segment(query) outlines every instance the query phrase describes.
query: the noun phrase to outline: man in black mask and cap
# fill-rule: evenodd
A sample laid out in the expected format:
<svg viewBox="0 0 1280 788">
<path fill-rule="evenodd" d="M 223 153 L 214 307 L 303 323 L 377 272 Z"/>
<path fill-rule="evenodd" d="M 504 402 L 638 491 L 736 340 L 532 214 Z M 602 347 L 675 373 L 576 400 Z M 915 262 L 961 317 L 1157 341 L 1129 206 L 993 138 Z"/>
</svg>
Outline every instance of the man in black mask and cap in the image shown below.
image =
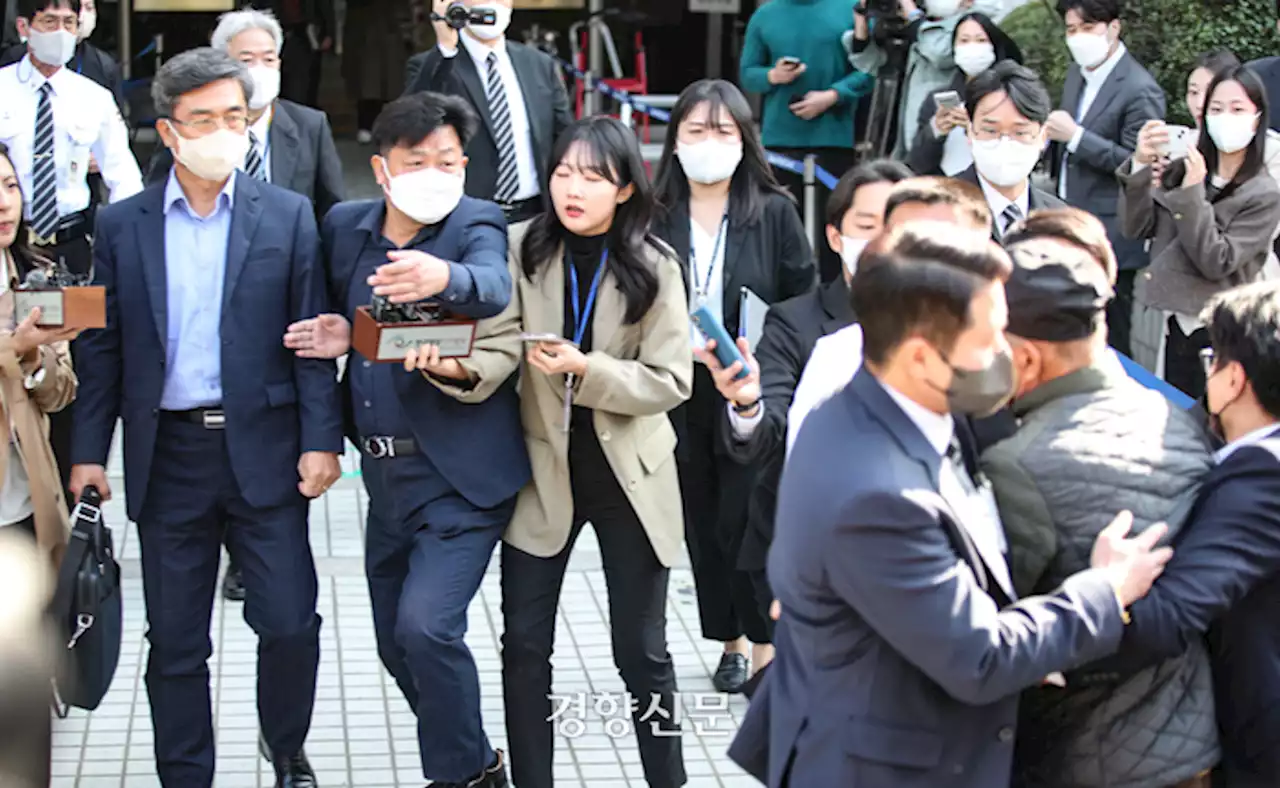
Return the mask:
<svg viewBox="0 0 1280 788">
<path fill-rule="evenodd" d="M 1186 411 L 1130 378 L 1107 345 L 1105 309 L 1113 294 L 1117 262 L 1099 220 L 1075 208 L 1037 212 L 1005 236 L 1005 244 L 1016 266 L 1006 286 L 1009 309 L 1008 333 L 1018 382 L 1012 408 L 1019 425 L 1016 434 L 984 451 L 981 465 L 993 489 L 1005 531 L 1011 575 L 1019 597 L 1044 591 L 1089 565 L 1092 543 L 1119 511 L 1132 512 L 1135 534 L 1160 521 L 1168 524 L 1170 541 L 1183 526 L 1201 480 L 1211 466 L 1210 447 L 1201 426 Z M 1207 653 L 1198 640 L 1186 652 L 1134 674 L 1087 686 L 1040 686 L 1023 693 L 1014 766 L 1015 784 L 1030 786 L 1099 784 L 1180 784 L 1211 768 L 1219 756 Z"/>
</svg>

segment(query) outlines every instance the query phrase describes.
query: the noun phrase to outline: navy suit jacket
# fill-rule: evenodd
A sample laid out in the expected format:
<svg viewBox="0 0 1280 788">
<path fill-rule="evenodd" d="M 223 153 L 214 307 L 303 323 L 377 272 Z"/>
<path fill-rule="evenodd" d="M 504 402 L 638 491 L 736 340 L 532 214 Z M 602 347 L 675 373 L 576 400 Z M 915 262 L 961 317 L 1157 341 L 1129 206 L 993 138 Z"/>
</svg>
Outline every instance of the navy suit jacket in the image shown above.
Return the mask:
<svg viewBox="0 0 1280 788">
<path fill-rule="evenodd" d="M 396 389 L 418 447 L 459 494 L 479 508 L 491 508 L 513 497 L 532 478 L 520 418 L 514 377 L 483 403 L 464 404 L 440 391 L 419 373 L 396 369 Z M 434 300 L 453 313 L 472 318 L 488 318 L 503 312 L 510 300 L 513 288 L 507 263 L 507 230 L 501 210 L 490 202 L 463 196 L 459 206 L 435 228 L 435 234 L 418 249 L 455 264 L 449 287 Z M 371 290 L 357 270 L 358 258 L 369 235 L 363 226 L 381 234 L 384 203 L 380 200 L 342 202 L 326 216 L 321 233 L 329 270 L 332 310 L 354 319 L 346 307 L 353 287 L 364 304 L 371 298 Z M 348 409 L 347 434 L 356 441 L 354 421 Z M 344 395 L 350 401 L 350 382 L 345 380 Z M 353 363 L 364 361 L 354 354 Z"/>
<path fill-rule="evenodd" d="M 1280 605 L 1280 432 L 1280 427 L 1258 444 L 1237 449 L 1207 475 L 1175 549 L 1174 556 L 1149 594 L 1130 608 L 1131 620 L 1118 655 L 1088 668 L 1072 679 L 1109 682 L 1146 666 L 1184 653 L 1192 639 L 1208 633 L 1225 775 L 1229 785 L 1250 788 L 1280 785 L 1280 631 L 1275 624 Z"/>
<path fill-rule="evenodd" d="M 228 246 L 220 331 L 223 398 L 227 447 L 242 494 L 250 506 L 278 506 L 298 496 L 297 465 L 301 452 L 342 452 L 341 409 L 333 361 L 300 359 L 282 345 L 288 324 L 322 313 L 327 302 L 318 236 L 310 201 L 283 189 L 237 175 Z M 168 333 L 164 182 L 98 212 L 94 249 L 95 281 L 106 288 L 107 328 L 87 332 L 77 341 L 76 366 L 83 390 L 76 403 L 72 456 L 73 464 L 106 464 L 117 417 L 123 417 L 128 517 L 137 520 L 146 499 L 164 385 Z"/>
<path fill-rule="evenodd" d="M 806 420 L 784 470 L 780 488 L 776 530 L 768 561 L 769 579 L 783 611 L 775 637 L 777 654 L 753 699 L 730 755 L 771 787 L 834 785 L 850 788 L 987 788 L 1009 784 L 1019 691 L 1053 673 L 1112 652 L 1121 638 L 1122 614 L 1109 581 L 1100 571 L 1074 576 L 1054 594 L 1013 603 L 991 579 L 980 554 L 947 500 L 938 493 L 941 456 L 865 367 L 844 390 L 822 405 Z"/>
</svg>

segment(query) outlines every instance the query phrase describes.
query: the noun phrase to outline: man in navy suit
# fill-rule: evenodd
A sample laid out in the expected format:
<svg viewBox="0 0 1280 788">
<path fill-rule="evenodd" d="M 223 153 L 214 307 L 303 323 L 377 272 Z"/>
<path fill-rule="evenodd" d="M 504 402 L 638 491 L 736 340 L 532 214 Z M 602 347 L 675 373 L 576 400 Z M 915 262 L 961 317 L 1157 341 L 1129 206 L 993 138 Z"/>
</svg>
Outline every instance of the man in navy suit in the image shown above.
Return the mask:
<svg viewBox="0 0 1280 788">
<path fill-rule="evenodd" d="M 1280 785 L 1280 632 L 1274 623 L 1280 603 L 1280 284 L 1263 283 L 1230 290 L 1211 301 L 1203 316 L 1209 332 L 1212 352 L 1205 353 L 1209 426 L 1226 444 L 1216 454 L 1218 464 L 1206 477 L 1176 547 L 1177 554 L 1149 595 L 1131 608 L 1132 625 L 1126 629 L 1118 656 L 1090 667 L 1072 680 L 1113 682 L 1150 664 L 1185 653 L 1191 641 L 1207 633 L 1215 686 L 1216 712 L 1221 733 L 1223 785 L 1262 788 Z"/>
<path fill-rule="evenodd" d="M 362 470 L 370 499 L 366 533 L 366 563 L 379 655 L 417 715 L 423 774 L 438 787 L 499 788 L 508 784 L 502 754 L 492 749 L 482 727 L 478 672 L 464 640 L 468 609 L 514 507 L 515 495 L 530 477 L 513 378 L 482 404 L 463 404 L 432 385 L 427 376 L 464 380 L 468 377 L 455 359 L 440 360 L 438 350 L 427 349 L 423 360 L 413 351 L 403 364 L 380 364 L 356 354 L 349 357 L 347 383 L 352 407 L 347 432 L 363 453 Z M 376 295 L 395 304 L 429 304 L 466 318 L 494 317 L 508 305 L 513 287 L 508 271 L 506 223 L 496 204 L 464 196 L 465 148 L 479 121 L 464 99 L 420 92 L 391 102 L 374 122 L 372 168 L 386 199 L 338 204 L 327 216 L 321 231 L 328 266 L 333 309 L 343 311 L 292 326 L 285 343 L 302 355 L 335 357 L 348 351 L 350 319 Z"/>
<path fill-rule="evenodd" d="M 946 225 L 914 223 L 891 230 L 862 255 L 851 289 L 864 334 L 864 365 L 848 386 L 807 417 L 784 469 L 768 572 L 782 611 L 776 630 L 777 657 L 758 688 L 730 755 L 769 786 L 923 787 L 984 788 L 1009 784 L 1019 691 L 1069 667 L 1111 652 L 1121 638 L 1123 608 L 1145 593 L 1169 555 L 1151 548 L 1164 529 L 1153 527 L 1135 540 L 1124 540 L 1126 517 L 1121 517 L 1099 537 L 1108 560 L 1070 579 L 1053 594 L 1014 602 L 1003 554 L 1000 520 L 974 471 L 974 445 L 952 412 L 982 416 L 1000 408 L 1014 390 L 1012 359 L 1003 333 L 1007 317 L 1002 283 L 1012 268 L 1008 256 L 987 238 L 955 233 Z"/>
<path fill-rule="evenodd" d="M 340 475 L 341 409 L 333 362 L 295 357 L 279 341 L 289 323 L 317 315 L 326 305 L 325 281 L 312 207 L 302 196 L 236 174 L 247 148 L 247 98 L 253 86 L 245 67 L 221 51 L 202 47 L 179 55 L 164 64 L 153 84 L 158 133 L 177 161 L 167 181 L 99 212 L 94 252 L 97 283 L 106 288 L 107 328 L 83 334 L 76 361 L 84 395 L 75 411 L 72 487 L 77 494 L 89 483 L 110 494 L 104 469 L 117 417 L 123 417 L 128 515 L 138 526 L 151 649 L 145 678 L 152 708 L 158 776 L 165 788 L 208 788 L 214 779 L 214 744 L 209 693 L 210 617 L 222 542 L 242 568 L 247 595 L 244 618 L 259 636 L 258 700 L 264 750 L 273 757 L 277 787 L 310 788 L 317 783 L 303 752 L 314 700 L 319 651 L 316 573 L 308 539 L 308 498 L 321 495 Z"/>
</svg>

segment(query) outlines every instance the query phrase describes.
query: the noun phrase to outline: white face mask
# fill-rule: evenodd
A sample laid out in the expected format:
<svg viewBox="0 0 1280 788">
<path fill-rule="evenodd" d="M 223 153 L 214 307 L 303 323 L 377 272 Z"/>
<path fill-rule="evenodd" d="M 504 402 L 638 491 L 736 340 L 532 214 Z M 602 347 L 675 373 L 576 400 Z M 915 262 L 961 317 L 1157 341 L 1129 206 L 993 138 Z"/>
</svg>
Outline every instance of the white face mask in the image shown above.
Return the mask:
<svg viewBox="0 0 1280 788">
<path fill-rule="evenodd" d="M 1093 68 L 1098 66 L 1106 60 L 1110 51 L 1111 43 L 1106 33 L 1104 32 L 1099 34 L 1089 33 L 1080 33 L 1066 38 L 1066 43 L 1074 61 L 1082 68 Z"/>
<path fill-rule="evenodd" d="M 382 165 L 389 182 L 389 188 L 384 188 L 394 206 L 415 221 L 425 225 L 433 225 L 443 220 L 455 210 L 464 194 L 465 184 L 465 170 L 456 175 L 434 168 L 429 168 L 405 173 L 392 177 L 384 159 Z"/>
<path fill-rule="evenodd" d="M 1235 153 L 1248 147 L 1256 135 L 1256 126 L 1261 114 L 1248 115 L 1240 114 L 1218 114 L 1206 116 L 1206 124 L 1208 135 L 1221 153 Z"/>
<path fill-rule="evenodd" d="M 1039 161 L 1042 151 L 1042 145 L 1020 143 L 1014 139 L 1002 138 L 996 140 L 984 141 L 974 140 L 971 146 L 976 170 L 982 177 L 995 186 L 1009 188 L 1025 182 Z"/>
<path fill-rule="evenodd" d="M 928 15 L 933 18 L 946 18 L 955 15 L 960 10 L 961 0 L 926 0 L 925 4 Z"/>
<path fill-rule="evenodd" d="M 840 256 L 846 270 L 851 277 L 856 274 L 858 262 L 870 239 L 857 239 L 841 234 L 841 247 Z"/>
<path fill-rule="evenodd" d="M 687 177 L 696 183 L 709 184 L 719 183 L 733 176 L 742 158 L 743 150 L 741 142 L 731 143 L 708 139 L 691 145 L 677 141 L 676 154 Z"/>
<path fill-rule="evenodd" d="M 177 138 L 177 147 L 172 151 L 176 160 L 201 179 L 217 182 L 224 180 L 235 170 L 244 164 L 250 144 L 246 133 L 238 133 L 223 128 L 202 137 L 186 138 L 179 134 L 171 121 L 170 128 Z"/>
<path fill-rule="evenodd" d="M 995 62 L 995 53 L 993 43 L 971 43 L 958 45 L 954 49 L 954 59 L 958 68 L 968 76 L 976 76 L 991 67 Z"/>
<path fill-rule="evenodd" d="M 29 36 L 29 45 L 31 52 L 35 59 L 46 65 L 60 67 L 66 64 L 74 56 L 77 43 L 76 35 L 63 29 L 52 32 L 46 32 L 31 30 Z"/>
<path fill-rule="evenodd" d="M 483 40 L 494 40 L 504 35 L 510 23 L 512 15 L 512 9 L 503 5 L 494 4 L 483 6 L 473 6 L 472 10 L 494 11 L 495 19 L 494 25 L 470 25 L 467 29 L 475 36 Z"/>
<path fill-rule="evenodd" d="M 279 94 L 281 82 L 281 73 L 279 69 L 261 65 L 255 65 L 248 69 L 253 82 L 253 94 L 249 101 L 250 108 L 254 110 L 264 109 L 276 100 Z"/>
<path fill-rule="evenodd" d="M 86 9 L 82 9 L 79 19 L 79 23 L 78 40 L 83 41 L 89 39 L 96 28 L 97 18 L 96 10 L 90 11 Z"/>
</svg>

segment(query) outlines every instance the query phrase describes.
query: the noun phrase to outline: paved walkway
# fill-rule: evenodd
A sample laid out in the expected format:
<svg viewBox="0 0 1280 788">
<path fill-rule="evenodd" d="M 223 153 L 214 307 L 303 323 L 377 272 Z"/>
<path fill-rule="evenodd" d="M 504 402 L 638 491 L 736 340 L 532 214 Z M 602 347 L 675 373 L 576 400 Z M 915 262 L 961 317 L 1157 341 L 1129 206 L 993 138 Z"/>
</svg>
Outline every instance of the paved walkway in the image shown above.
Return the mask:
<svg viewBox="0 0 1280 788">
<path fill-rule="evenodd" d="M 414 719 L 376 654 L 362 561 L 365 497 L 360 478 L 351 473 L 312 506 L 311 533 L 320 579 L 320 612 L 324 619 L 318 697 L 307 750 L 324 788 L 422 787 L 425 783 L 419 768 Z M 54 727 L 54 785 L 87 788 L 139 788 L 157 785 L 152 752 L 153 735 L 143 675 L 147 651 L 139 563 L 133 527 L 124 514 L 118 450 L 110 466 L 116 499 L 106 505 L 107 522 L 113 526 L 125 577 L 125 645 L 113 688 L 100 708 L 91 714 L 77 711 Z M 713 693 L 709 677 L 719 657 L 717 646 L 699 641 L 691 574 L 686 563 L 673 571 L 668 606 L 668 634 L 686 709 L 684 748 L 690 788 L 756 786 L 723 756 L 746 702 Z M 270 767 L 256 755 L 255 638 L 241 617 L 240 605 L 218 599 L 214 609 L 212 677 L 218 753 L 216 786 L 226 788 L 273 785 Z M 595 538 L 588 529 L 579 541 L 565 583 L 558 622 L 554 693 L 575 701 L 581 692 L 604 707 L 621 698 L 622 686 L 610 653 L 606 595 Z M 588 710 L 584 735 L 557 739 L 556 783 L 567 788 L 645 786 L 633 734 L 610 736 L 605 718 Z M 505 747 L 499 653 L 501 622 L 497 555 L 471 608 L 468 641 L 479 664 L 486 728 L 496 747 Z M 354 455 L 344 458 L 344 470 L 354 471 Z M 566 733 L 573 733 L 577 723 L 566 722 Z"/>
</svg>

